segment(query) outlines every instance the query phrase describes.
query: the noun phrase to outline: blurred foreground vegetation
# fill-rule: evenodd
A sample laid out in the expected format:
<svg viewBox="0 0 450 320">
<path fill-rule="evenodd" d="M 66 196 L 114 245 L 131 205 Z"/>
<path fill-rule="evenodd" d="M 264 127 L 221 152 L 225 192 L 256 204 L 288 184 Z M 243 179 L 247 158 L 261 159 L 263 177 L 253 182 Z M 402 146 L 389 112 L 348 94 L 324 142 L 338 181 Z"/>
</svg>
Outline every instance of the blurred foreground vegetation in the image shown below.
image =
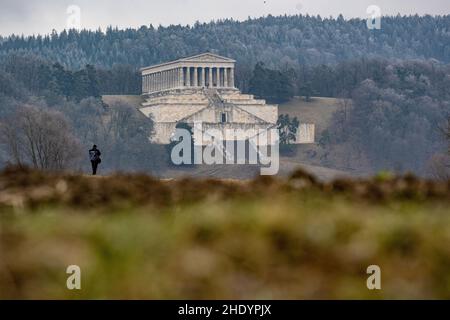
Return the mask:
<svg viewBox="0 0 450 320">
<path fill-rule="evenodd" d="M 303 171 L 298 171 L 288 180 L 264 178 L 246 182 L 202 180 L 161 181 L 142 175 L 120 175 L 98 178 L 59 174 L 49 174 L 10 167 L 0 174 L 0 298 L 53 299 L 107 298 L 182 299 L 306 299 L 315 298 L 348 299 L 352 298 L 375 299 L 450 298 L 450 183 L 419 180 L 412 176 L 394 177 L 386 174 L 367 180 L 339 180 L 322 184 Z M 77 264 L 82 270 L 82 291 L 69 291 L 66 287 L 66 267 Z M 367 266 L 380 265 L 382 272 L 382 291 L 369 291 L 366 286 Z"/>
</svg>

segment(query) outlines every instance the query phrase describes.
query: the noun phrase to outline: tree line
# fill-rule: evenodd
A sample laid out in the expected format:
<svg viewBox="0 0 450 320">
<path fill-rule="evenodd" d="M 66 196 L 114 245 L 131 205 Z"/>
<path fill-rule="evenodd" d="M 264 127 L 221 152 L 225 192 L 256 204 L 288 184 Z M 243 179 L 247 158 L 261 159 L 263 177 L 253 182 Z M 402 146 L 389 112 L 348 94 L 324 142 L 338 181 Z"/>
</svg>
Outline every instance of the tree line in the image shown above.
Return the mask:
<svg viewBox="0 0 450 320">
<path fill-rule="evenodd" d="M 26 91 L 33 95 L 45 97 L 48 99 L 56 98 L 62 96 L 69 100 L 81 101 L 82 99 L 90 97 L 99 97 L 105 94 L 141 94 L 141 81 L 139 73 L 130 66 L 126 66 L 118 65 L 108 70 L 97 68 L 89 64 L 78 70 L 71 70 L 64 67 L 58 63 L 52 63 L 43 59 L 30 55 L 17 55 L 13 54 L 0 61 L 0 71 L 4 79 L 4 85 L 10 87 L 15 86 L 16 90 L 5 87 L 3 91 L 11 92 L 16 91 Z"/>
<path fill-rule="evenodd" d="M 21 54 L 32 54 L 62 65 L 70 69 L 80 69 L 88 64 L 107 69 L 117 64 L 138 67 L 172 60 L 206 51 L 214 52 L 237 59 L 239 69 L 254 65 L 260 60 L 272 69 L 279 69 L 284 66 L 295 68 L 302 65 L 331 64 L 363 57 L 376 57 L 410 59 L 424 59 L 433 58 L 443 62 L 450 62 L 450 15 L 438 16 L 389 16 L 383 17 L 381 30 L 368 30 L 365 19 L 350 19 L 304 15 L 270 16 L 254 19 L 250 18 L 242 22 L 228 19 L 183 26 L 179 25 L 161 26 L 146 25 L 137 29 L 129 28 L 121 30 L 111 27 L 105 30 L 89 31 L 64 30 L 59 33 L 55 31 L 48 35 L 34 35 L 29 37 L 14 35 L 0 39 L 0 56 L 6 56 L 12 53 Z"/>
<path fill-rule="evenodd" d="M 409 171 L 422 174 L 430 174 L 430 167 L 435 166 L 434 159 L 444 159 L 444 167 L 450 165 L 448 154 L 448 127 L 450 116 L 450 66 L 431 61 L 398 61 L 377 60 L 369 62 L 352 62 L 350 70 L 361 70 L 353 75 L 354 79 L 364 79 L 358 82 L 350 81 L 344 86 L 348 93 L 346 97 L 342 97 L 329 129 L 319 138 L 324 151 L 322 155 L 323 163 L 339 164 L 344 167 L 365 168 L 371 171 L 388 170 L 400 172 Z M 365 76 L 356 76 L 361 73 Z"/>
</svg>

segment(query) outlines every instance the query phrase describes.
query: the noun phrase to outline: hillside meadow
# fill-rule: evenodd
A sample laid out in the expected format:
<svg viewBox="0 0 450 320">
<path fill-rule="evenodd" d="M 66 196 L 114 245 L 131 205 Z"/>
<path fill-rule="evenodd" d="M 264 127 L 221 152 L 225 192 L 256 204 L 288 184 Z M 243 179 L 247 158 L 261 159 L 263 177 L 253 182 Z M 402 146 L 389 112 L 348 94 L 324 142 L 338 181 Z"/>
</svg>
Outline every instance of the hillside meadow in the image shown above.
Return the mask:
<svg viewBox="0 0 450 320">
<path fill-rule="evenodd" d="M 350 180 L 340 179 L 328 182 L 321 182 L 300 169 L 284 180 L 264 177 L 246 181 L 193 179 L 159 180 L 148 176 L 119 174 L 95 178 L 73 174 L 51 174 L 19 168 L 6 168 L 0 175 L 0 299 L 227 299 L 385 299 L 450 298 L 450 183 L 420 180 L 411 175 L 395 177 L 387 173 L 368 179 Z M 369 291 L 366 286 L 367 268 L 370 264 L 380 266 L 382 273 L 382 290 Z M 66 288 L 66 267 L 77 264 L 81 269 L 81 291 L 71 291 Z"/>
</svg>

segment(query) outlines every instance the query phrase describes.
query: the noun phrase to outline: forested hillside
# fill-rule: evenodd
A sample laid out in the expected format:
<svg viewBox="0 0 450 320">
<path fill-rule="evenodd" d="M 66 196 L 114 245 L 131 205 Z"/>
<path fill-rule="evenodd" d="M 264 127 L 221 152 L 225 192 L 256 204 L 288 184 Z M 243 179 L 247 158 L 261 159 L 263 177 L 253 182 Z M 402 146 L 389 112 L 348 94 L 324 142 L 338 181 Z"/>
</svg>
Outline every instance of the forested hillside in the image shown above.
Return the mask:
<svg viewBox="0 0 450 320">
<path fill-rule="evenodd" d="M 437 156 L 444 155 L 448 151 L 444 132 L 449 129 L 447 123 L 450 116 L 450 67 L 431 62 L 417 61 L 390 62 L 386 61 L 372 61 L 366 68 L 360 61 L 348 64 L 350 76 L 354 70 L 363 70 L 353 86 L 350 81 L 347 85 L 348 98 L 342 98 L 338 110 L 334 115 L 331 127 L 321 138 L 321 142 L 325 147 L 329 163 L 346 162 L 342 165 L 349 167 L 358 167 L 365 164 L 373 171 L 387 169 L 401 172 L 408 171 L 423 173 L 428 172 Z M 448 157 L 444 166 L 450 164 Z M 346 78 L 341 78 L 344 85 Z"/>
<path fill-rule="evenodd" d="M 35 71 L 35 75 L 27 78 L 25 82 L 36 81 L 31 87 L 38 85 L 48 87 L 51 81 L 49 68 L 57 69 L 56 78 L 64 78 L 62 82 L 71 82 L 70 76 L 61 73 L 62 68 L 75 73 L 71 78 L 83 86 L 87 78 L 92 79 L 92 69 L 86 68 L 87 64 L 96 69 L 101 79 L 98 89 L 101 94 L 138 94 L 140 90 L 140 79 L 136 71 L 140 67 L 208 51 L 232 57 L 237 60 L 236 83 L 243 92 L 251 91 L 265 98 L 272 98 L 277 102 L 287 100 L 292 94 L 303 95 L 316 95 L 332 97 L 341 94 L 343 89 L 339 78 L 347 66 L 337 70 L 329 69 L 340 62 L 375 58 L 408 60 L 413 59 L 433 59 L 445 63 L 450 62 L 450 16 L 400 16 L 383 18 L 381 30 L 368 30 L 365 20 L 359 19 L 344 20 L 341 16 L 335 19 L 297 15 L 251 19 L 241 22 L 230 20 L 184 26 L 155 27 L 151 25 L 135 29 L 121 30 L 110 28 L 104 31 L 72 30 L 28 37 L 14 35 L 0 39 L 0 61 L 10 66 L 5 71 L 11 73 L 17 70 L 16 62 L 22 67 L 26 62 L 17 61 L 17 56 L 25 56 L 29 60 L 39 60 L 34 63 L 36 69 L 15 72 L 20 76 Z M 259 80 L 259 88 L 251 83 L 256 63 L 263 63 L 269 79 L 274 73 L 270 70 L 280 70 L 290 78 L 288 84 L 294 88 L 259 94 L 269 86 Z M 82 88 L 75 88 L 70 95 L 83 96 Z M 280 78 L 280 86 L 285 87 L 286 79 Z M 95 94 L 98 88 L 92 88 Z M 279 97 L 280 91 L 285 95 Z"/>
<path fill-rule="evenodd" d="M 368 30 L 365 20 L 359 19 L 346 20 L 341 16 L 336 19 L 297 15 L 276 17 L 270 16 L 241 22 L 230 20 L 184 26 L 155 27 L 150 24 L 137 29 L 120 30 L 111 28 L 105 31 L 65 31 L 45 36 L 11 36 L 0 40 L 0 56 L 12 53 L 31 53 L 73 69 L 78 69 L 90 64 L 108 69 L 117 64 L 126 64 L 137 67 L 169 60 L 210 50 L 237 59 L 239 68 L 246 66 L 253 67 L 259 60 L 274 68 L 286 65 L 293 67 L 305 64 L 326 64 L 363 57 L 378 57 L 407 59 L 416 58 L 431 58 L 450 63 L 450 16 L 431 17 L 433 16 L 383 17 L 381 30 Z"/>
</svg>

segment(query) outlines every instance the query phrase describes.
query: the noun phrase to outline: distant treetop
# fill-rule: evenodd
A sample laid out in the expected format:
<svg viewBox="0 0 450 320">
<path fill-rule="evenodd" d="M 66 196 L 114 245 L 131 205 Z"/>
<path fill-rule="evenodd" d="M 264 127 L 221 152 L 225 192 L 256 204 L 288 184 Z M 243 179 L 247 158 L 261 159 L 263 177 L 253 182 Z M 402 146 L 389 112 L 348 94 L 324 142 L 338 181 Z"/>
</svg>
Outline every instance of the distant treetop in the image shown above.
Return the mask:
<svg viewBox="0 0 450 320">
<path fill-rule="evenodd" d="M 296 68 L 300 65 L 334 64 L 343 61 L 364 57 L 371 58 L 375 57 L 407 59 L 435 59 L 446 63 L 450 62 L 450 15 L 442 16 L 405 16 L 383 17 L 381 30 L 369 30 L 364 19 L 356 19 L 324 18 L 319 16 L 295 15 L 251 19 L 241 22 L 229 19 L 206 23 L 197 23 L 192 26 L 173 25 L 166 27 L 143 26 L 137 29 L 120 29 L 110 27 L 106 31 L 70 30 L 43 36 L 11 36 L 0 39 L 0 58 L 10 54 L 33 54 L 50 61 L 57 62 L 70 69 L 79 69 L 88 64 L 108 69 L 116 65 L 129 65 L 137 68 L 207 51 L 215 52 L 236 59 L 239 65 L 248 65 L 253 66 L 260 60 L 268 67 L 278 69 L 285 66 Z"/>
</svg>

